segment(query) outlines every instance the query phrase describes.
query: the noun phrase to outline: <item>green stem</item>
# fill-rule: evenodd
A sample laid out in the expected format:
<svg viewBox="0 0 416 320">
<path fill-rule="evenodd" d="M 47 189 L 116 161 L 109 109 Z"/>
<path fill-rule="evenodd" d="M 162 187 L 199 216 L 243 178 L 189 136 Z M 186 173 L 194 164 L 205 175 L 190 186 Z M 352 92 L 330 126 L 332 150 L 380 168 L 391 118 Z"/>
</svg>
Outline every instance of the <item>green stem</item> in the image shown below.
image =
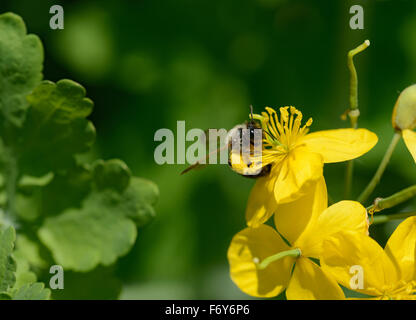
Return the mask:
<svg viewBox="0 0 416 320">
<path fill-rule="evenodd" d="M 393 220 L 404 219 L 405 219 L 412 216 L 416 216 L 416 211 L 412 211 L 414 212 L 409 212 L 393 214 L 385 215 L 379 215 L 375 216 L 372 224 L 379 224 L 388 222 Z"/>
<path fill-rule="evenodd" d="M 353 59 L 355 55 L 363 51 L 370 46 L 370 41 L 366 40 L 363 44 L 354 49 L 349 51 L 348 56 L 348 66 L 350 73 L 350 111 L 348 114 L 350 118 L 351 123 L 351 127 L 356 128 L 357 124 L 357 120 L 360 112 L 350 112 L 358 109 L 358 78 L 356 70 Z"/>
<path fill-rule="evenodd" d="M 368 207 L 367 211 L 373 210 L 376 212 L 378 212 L 385 209 L 391 208 L 412 198 L 416 196 L 416 185 L 413 185 L 394 194 L 386 198 L 377 198 L 374 202 L 374 204 Z"/>
<path fill-rule="evenodd" d="M 349 97 L 350 106 L 348 111 L 348 115 L 350 119 L 351 127 L 355 129 L 358 127 L 358 118 L 360 113 L 358 107 L 358 78 L 356 69 L 354 63 L 353 59 L 355 55 L 365 50 L 370 44 L 369 40 L 367 40 L 362 44 L 354 49 L 349 51 L 348 56 L 348 66 L 350 73 L 350 99 Z M 346 169 L 345 188 L 344 196 L 346 200 L 350 197 L 351 189 L 353 178 L 354 164 L 354 160 L 349 160 Z"/>
<path fill-rule="evenodd" d="M 353 176 L 354 164 L 354 160 L 350 160 L 347 162 L 346 173 L 345 182 L 345 186 L 344 199 L 349 199 L 351 192 Z"/>
<path fill-rule="evenodd" d="M 258 264 L 258 269 L 262 270 L 266 268 L 269 264 L 273 262 L 288 256 L 293 257 L 299 257 L 301 254 L 301 250 L 299 249 L 294 249 L 290 250 L 284 251 L 268 257 Z"/>
<path fill-rule="evenodd" d="M 389 146 L 375 174 L 370 182 L 364 190 L 360 195 L 357 200 L 359 202 L 364 203 L 372 193 L 379 182 L 387 166 L 400 138 L 401 138 L 401 134 L 399 132 L 395 132 L 395 133 Z"/>
</svg>

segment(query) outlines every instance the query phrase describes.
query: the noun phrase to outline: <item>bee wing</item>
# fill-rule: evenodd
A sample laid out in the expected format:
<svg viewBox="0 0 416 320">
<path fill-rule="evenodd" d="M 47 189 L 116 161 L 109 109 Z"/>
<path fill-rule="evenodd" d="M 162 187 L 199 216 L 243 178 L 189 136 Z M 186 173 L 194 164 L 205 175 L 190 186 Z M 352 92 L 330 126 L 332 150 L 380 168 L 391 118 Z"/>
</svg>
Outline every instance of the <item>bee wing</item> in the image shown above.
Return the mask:
<svg viewBox="0 0 416 320">
<path fill-rule="evenodd" d="M 201 169 L 205 167 L 206 165 L 207 164 L 202 164 L 198 162 L 194 164 L 189 166 L 184 170 L 180 173 L 182 175 L 194 169 Z"/>
<path fill-rule="evenodd" d="M 182 175 L 194 169 L 201 169 L 208 165 L 207 164 L 209 159 L 212 155 L 217 154 L 223 150 L 227 149 L 228 147 L 228 145 L 224 145 L 224 146 L 213 151 L 208 154 L 204 157 L 200 158 L 197 162 L 189 166 L 184 170 L 181 172 L 181 176 Z M 204 160 L 206 161 L 201 161 Z"/>
<path fill-rule="evenodd" d="M 207 164 L 209 159 L 212 155 L 217 154 L 223 150 L 227 149 L 228 147 L 228 143 L 225 144 L 221 146 L 220 142 L 219 144 L 218 142 L 217 149 L 209 153 L 205 156 L 200 158 L 197 162 L 189 166 L 184 170 L 181 172 L 181 176 L 182 175 L 194 169 L 200 169 L 204 168 Z M 204 130 L 204 135 L 201 140 L 205 143 L 206 143 L 206 137 L 209 131 L 210 130 Z"/>
</svg>

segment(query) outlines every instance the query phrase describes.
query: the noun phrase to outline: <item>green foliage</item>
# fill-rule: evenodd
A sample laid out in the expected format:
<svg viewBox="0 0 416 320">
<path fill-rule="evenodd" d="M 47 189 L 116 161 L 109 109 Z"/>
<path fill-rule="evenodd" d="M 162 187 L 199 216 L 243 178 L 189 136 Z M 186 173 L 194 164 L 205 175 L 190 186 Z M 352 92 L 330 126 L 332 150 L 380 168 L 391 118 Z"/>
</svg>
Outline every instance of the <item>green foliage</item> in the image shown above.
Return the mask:
<svg viewBox="0 0 416 320">
<path fill-rule="evenodd" d="M 26 110 L 29 104 L 26 100 L 26 96 L 36 87 L 42 78 L 43 58 L 43 50 L 42 45 L 38 37 L 34 35 L 27 35 L 25 26 L 21 18 L 11 13 L 6 13 L 1 16 L 0 23 L 0 98 L 0 112 L 3 125 L 9 124 L 19 126 L 23 123 Z M 3 127 L 3 130 L 7 128 Z"/>
<path fill-rule="evenodd" d="M 45 300 L 49 299 L 50 294 L 49 290 L 44 288 L 44 284 L 42 283 L 33 283 L 31 284 L 26 284 L 21 287 L 13 294 L 12 299 L 15 300 Z"/>
<path fill-rule="evenodd" d="M 15 238 L 15 233 L 13 228 L 9 228 L 3 231 L 0 231 L 0 291 L 6 291 L 13 286 L 16 280 L 15 274 L 16 268 L 16 264 L 14 260 L 11 255 L 13 250 Z"/>
<path fill-rule="evenodd" d="M 11 227 L 0 233 L 0 299 L 44 299 L 50 296 L 42 283 L 36 283 L 36 273 L 46 278 L 45 273 L 50 265 L 58 264 L 71 273 L 74 279 L 86 279 L 77 276 L 77 272 L 95 275 L 94 271 L 99 265 L 111 266 L 131 249 L 137 237 L 137 228 L 146 225 L 155 215 L 154 206 L 158 197 L 158 188 L 152 182 L 133 176 L 127 165 L 121 160 L 97 160 L 92 163 L 80 162 L 78 155 L 89 151 L 95 140 L 96 133 L 93 123 L 87 119 L 93 109 L 93 103 L 86 95 L 86 91 L 80 84 L 66 79 L 55 82 L 42 80 L 43 49 L 40 41 L 35 35 L 27 35 L 24 23 L 20 17 L 11 13 L 0 15 L 0 178 L 0 201 L 4 214 L 0 214 L 0 226 L 19 225 L 15 251 L 12 255 L 16 235 Z M 120 291 L 119 285 L 109 285 L 105 296 L 115 298 Z M 108 274 L 105 278 L 112 283 L 118 283 Z M 92 277 L 93 281 L 107 281 L 99 277 Z"/>
<path fill-rule="evenodd" d="M 16 151 L 21 159 L 20 163 L 24 168 L 25 172 L 32 173 L 33 167 L 43 174 L 51 170 L 65 169 L 73 164 L 73 155 L 79 153 L 87 151 L 95 141 L 95 129 L 92 123 L 86 119 L 93 109 L 93 102 L 85 96 L 85 89 L 80 85 L 70 80 L 62 80 L 55 83 L 48 81 L 43 81 L 27 98 L 30 104 L 30 108 L 27 113 L 27 118 L 24 124 L 24 129 Z"/>
<path fill-rule="evenodd" d="M 80 208 L 69 208 L 57 216 L 47 218 L 38 232 L 40 239 L 51 251 L 56 261 L 66 269 L 78 271 L 88 271 L 94 268 L 99 264 L 108 265 L 114 263 L 116 259 L 129 251 L 137 236 L 136 225 L 143 225 L 155 214 L 151 205 L 157 194 L 157 190 L 153 184 L 140 178 L 130 177 L 130 173 L 126 165 L 118 160 L 112 160 L 107 162 L 100 161 L 93 167 L 92 172 L 93 180 L 90 194 L 82 201 Z"/>
<path fill-rule="evenodd" d="M 44 288 L 44 284 L 37 282 L 36 275 L 28 270 L 29 267 L 25 260 L 15 259 L 13 252 L 16 236 L 14 228 L 10 227 L 3 230 L 0 229 L 0 300 L 45 300 L 50 298 L 50 290 Z"/>
</svg>

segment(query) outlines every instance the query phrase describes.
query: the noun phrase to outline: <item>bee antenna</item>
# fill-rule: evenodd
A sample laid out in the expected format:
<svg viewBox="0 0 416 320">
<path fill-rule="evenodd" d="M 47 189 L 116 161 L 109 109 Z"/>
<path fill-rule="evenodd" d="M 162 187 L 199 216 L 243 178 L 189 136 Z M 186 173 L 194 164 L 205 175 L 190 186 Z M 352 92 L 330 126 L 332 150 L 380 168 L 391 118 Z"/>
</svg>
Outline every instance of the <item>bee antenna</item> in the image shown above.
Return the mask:
<svg viewBox="0 0 416 320">
<path fill-rule="evenodd" d="M 254 106 L 250 105 L 251 120 L 252 121 L 254 121 L 253 114 L 253 107 Z"/>
</svg>

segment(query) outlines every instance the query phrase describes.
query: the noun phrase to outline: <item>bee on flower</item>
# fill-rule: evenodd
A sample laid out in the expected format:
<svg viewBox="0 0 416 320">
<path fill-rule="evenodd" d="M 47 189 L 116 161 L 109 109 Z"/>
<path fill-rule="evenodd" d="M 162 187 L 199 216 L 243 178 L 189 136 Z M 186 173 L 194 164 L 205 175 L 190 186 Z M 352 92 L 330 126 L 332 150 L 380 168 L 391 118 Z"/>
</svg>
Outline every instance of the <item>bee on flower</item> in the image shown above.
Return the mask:
<svg viewBox="0 0 416 320">
<path fill-rule="evenodd" d="M 249 226 L 256 227 L 265 222 L 276 212 L 281 205 L 294 201 L 305 195 L 310 186 L 317 182 L 323 176 L 323 164 L 346 161 L 356 158 L 364 154 L 374 147 L 378 140 L 377 135 L 366 129 L 338 129 L 308 133 L 313 122 L 311 118 L 302 126 L 303 114 L 294 107 L 281 107 L 278 114 L 274 109 L 266 107 L 266 112 L 262 112 L 261 115 L 255 114 L 253 118 L 259 121 L 264 132 L 262 159 L 262 166 L 271 166 L 270 172 L 267 176 L 258 178 L 250 194 L 246 210 L 246 219 Z"/>
</svg>

